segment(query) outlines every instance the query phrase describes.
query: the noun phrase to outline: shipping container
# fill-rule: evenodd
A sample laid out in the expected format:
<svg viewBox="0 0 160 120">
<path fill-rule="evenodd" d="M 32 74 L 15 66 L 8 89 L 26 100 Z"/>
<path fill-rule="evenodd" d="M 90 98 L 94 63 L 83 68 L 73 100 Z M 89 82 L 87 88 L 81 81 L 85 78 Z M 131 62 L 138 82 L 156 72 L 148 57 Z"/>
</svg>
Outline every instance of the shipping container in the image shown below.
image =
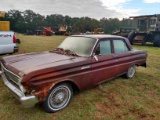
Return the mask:
<svg viewBox="0 0 160 120">
<path fill-rule="evenodd" d="M 8 21 L 0 21 L 0 31 L 9 31 L 10 29 L 10 22 Z"/>
</svg>

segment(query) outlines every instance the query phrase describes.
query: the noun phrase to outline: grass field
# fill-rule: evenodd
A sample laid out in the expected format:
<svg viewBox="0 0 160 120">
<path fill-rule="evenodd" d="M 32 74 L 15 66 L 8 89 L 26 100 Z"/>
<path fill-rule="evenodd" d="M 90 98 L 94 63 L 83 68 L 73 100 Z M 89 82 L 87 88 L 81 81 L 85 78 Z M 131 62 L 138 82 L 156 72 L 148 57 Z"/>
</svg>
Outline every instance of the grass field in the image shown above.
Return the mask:
<svg viewBox="0 0 160 120">
<path fill-rule="evenodd" d="M 150 45 L 146 46 L 133 46 L 134 48 L 139 49 L 146 50 L 148 53 L 147 65 L 148 64 L 147 68 L 139 67 L 137 68 L 137 72 L 134 78 L 130 79 L 126 79 L 123 77 L 119 77 L 110 81 L 104 83 L 96 87 L 79 93 L 74 96 L 72 101 L 70 105 L 65 109 L 56 113 L 46 113 L 43 110 L 41 105 L 37 105 L 36 107 L 27 109 L 23 108 L 18 101 L 10 92 L 5 86 L 0 77 L 0 119 L 3 120 L 47 120 L 91 120 L 116 120 L 114 119 L 121 120 L 119 119 L 126 120 L 160 120 L 160 48 L 155 48 Z M 45 51 L 53 49 L 60 44 L 65 37 L 61 36 L 32 36 L 18 35 L 18 38 L 23 42 L 19 46 L 21 50 L 17 54 L 29 52 Z"/>
</svg>

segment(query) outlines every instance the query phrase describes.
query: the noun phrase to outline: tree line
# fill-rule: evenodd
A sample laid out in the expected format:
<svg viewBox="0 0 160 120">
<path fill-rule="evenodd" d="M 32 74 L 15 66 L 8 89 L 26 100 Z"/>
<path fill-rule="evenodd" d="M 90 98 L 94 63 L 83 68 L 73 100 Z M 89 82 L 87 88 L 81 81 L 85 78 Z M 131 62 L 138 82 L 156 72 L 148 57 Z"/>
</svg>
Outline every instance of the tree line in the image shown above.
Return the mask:
<svg viewBox="0 0 160 120">
<path fill-rule="evenodd" d="M 103 18 L 99 20 L 87 17 L 80 17 L 82 18 L 75 17 L 65 16 L 58 14 L 53 14 L 45 16 L 42 15 L 34 12 L 31 10 L 26 10 L 22 12 L 23 11 L 15 10 L 11 10 L 6 13 L 5 18 L 0 18 L 0 20 L 10 21 L 10 27 L 13 31 L 21 33 L 26 33 L 27 30 L 43 30 L 43 27 L 46 26 L 50 26 L 55 32 L 60 26 L 64 25 L 68 26 L 69 29 L 68 30 L 74 33 L 84 33 L 87 31 L 91 32 L 96 28 L 103 28 L 104 32 L 109 34 L 113 32 L 116 29 L 123 27 L 133 27 L 133 21 L 129 19 L 125 18 L 124 18 L 121 20 L 117 18 Z"/>
</svg>

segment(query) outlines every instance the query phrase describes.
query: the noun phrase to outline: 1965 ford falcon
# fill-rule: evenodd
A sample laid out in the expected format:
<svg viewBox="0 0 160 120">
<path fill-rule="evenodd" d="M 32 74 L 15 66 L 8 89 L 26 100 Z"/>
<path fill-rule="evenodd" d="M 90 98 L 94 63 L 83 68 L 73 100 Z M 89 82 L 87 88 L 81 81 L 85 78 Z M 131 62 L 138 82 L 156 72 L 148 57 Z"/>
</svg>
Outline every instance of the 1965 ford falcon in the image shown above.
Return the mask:
<svg viewBox="0 0 160 120">
<path fill-rule="evenodd" d="M 44 109 L 48 112 L 55 112 L 60 110 L 66 107 L 69 103 L 73 95 L 73 91 L 77 90 L 81 91 L 101 83 L 112 78 L 125 74 L 127 78 L 132 78 L 134 75 L 136 70 L 136 66 L 142 66 L 146 67 L 146 63 L 147 53 L 141 50 L 136 50 L 132 48 L 128 40 L 128 39 L 122 37 L 110 35 L 75 35 L 66 38 L 55 50 L 51 51 L 24 54 L 16 55 L 5 57 L 1 59 L 1 69 L 0 73 L 3 80 L 5 84 L 17 97 L 21 103 L 25 107 L 31 107 L 38 103 L 43 103 Z"/>
</svg>

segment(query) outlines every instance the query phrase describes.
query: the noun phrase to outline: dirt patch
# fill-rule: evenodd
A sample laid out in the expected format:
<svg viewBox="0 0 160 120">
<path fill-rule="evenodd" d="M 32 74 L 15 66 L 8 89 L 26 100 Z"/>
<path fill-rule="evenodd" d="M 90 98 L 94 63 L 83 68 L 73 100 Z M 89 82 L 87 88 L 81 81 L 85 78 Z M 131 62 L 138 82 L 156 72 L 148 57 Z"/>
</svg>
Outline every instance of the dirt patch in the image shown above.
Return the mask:
<svg viewBox="0 0 160 120">
<path fill-rule="evenodd" d="M 95 118 L 99 119 L 102 118 L 109 116 L 111 116 L 113 111 L 111 108 L 105 106 L 104 104 L 98 102 L 96 103 L 95 104 L 95 105 L 98 110 L 98 112 L 95 116 Z"/>
<path fill-rule="evenodd" d="M 102 102 L 97 102 L 96 101 L 95 106 L 98 111 L 98 112 L 99 113 L 95 114 L 95 118 L 97 119 L 101 119 L 107 117 L 109 117 L 109 119 L 112 115 L 112 118 L 119 117 L 117 118 L 121 118 L 121 117 L 120 115 L 114 116 L 115 111 L 118 109 L 120 109 L 121 106 L 119 102 L 118 103 L 118 98 L 116 98 L 117 95 L 112 91 L 105 91 L 103 87 L 101 85 L 99 86 L 98 87 L 99 92 L 97 92 L 97 96 L 102 96 L 107 100 L 101 103 Z"/>
</svg>

